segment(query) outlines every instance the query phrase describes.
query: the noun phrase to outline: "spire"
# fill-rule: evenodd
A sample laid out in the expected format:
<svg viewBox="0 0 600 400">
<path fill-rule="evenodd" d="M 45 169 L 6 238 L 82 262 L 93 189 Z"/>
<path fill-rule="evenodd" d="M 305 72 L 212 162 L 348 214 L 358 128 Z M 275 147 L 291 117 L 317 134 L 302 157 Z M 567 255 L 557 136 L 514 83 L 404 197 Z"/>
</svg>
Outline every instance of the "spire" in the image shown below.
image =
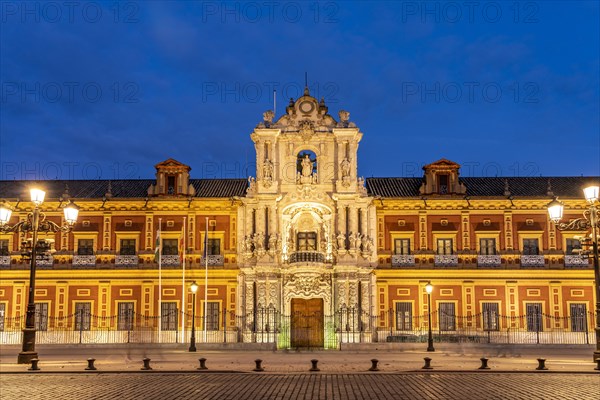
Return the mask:
<svg viewBox="0 0 600 400">
<path fill-rule="evenodd" d="M 304 96 L 308 96 L 310 95 L 309 91 L 308 84 L 307 72 L 305 72 L 305 81 Z"/>
</svg>

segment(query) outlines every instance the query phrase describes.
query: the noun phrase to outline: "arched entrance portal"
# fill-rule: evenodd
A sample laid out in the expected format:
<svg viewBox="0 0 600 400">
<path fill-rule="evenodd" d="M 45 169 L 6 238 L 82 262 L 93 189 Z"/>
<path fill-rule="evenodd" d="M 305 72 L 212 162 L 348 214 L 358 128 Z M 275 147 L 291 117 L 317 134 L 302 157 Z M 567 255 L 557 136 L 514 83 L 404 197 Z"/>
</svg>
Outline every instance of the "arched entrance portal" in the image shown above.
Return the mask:
<svg viewBox="0 0 600 400">
<path fill-rule="evenodd" d="M 291 298 L 291 348 L 322 348 L 324 344 L 324 303 L 322 298 L 312 298 L 308 299 L 298 298 Z"/>
</svg>

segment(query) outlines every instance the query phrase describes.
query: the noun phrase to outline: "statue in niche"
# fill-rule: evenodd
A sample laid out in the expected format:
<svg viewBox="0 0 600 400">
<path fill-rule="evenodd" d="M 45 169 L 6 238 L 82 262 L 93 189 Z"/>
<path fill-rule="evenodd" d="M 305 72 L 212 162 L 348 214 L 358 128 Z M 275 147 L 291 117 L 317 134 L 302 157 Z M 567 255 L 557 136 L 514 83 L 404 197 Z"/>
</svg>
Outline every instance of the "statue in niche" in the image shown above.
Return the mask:
<svg viewBox="0 0 600 400">
<path fill-rule="evenodd" d="M 301 164 L 302 166 L 302 172 L 301 172 L 303 177 L 308 177 L 312 175 L 313 171 L 313 164 L 308 154 L 305 154 Z"/>
<path fill-rule="evenodd" d="M 277 250 L 277 239 L 278 235 L 274 233 L 272 234 L 270 234 L 268 242 L 269 250 L 269 251 L 274 252 Z"/>
<path fill-rule="evenodd" d="M 348 158 L 344 158 L 341 163 L 340 166 L 342 178 L 342 184 L 347 187 L 350 186 L 350 174 L 351 166 L 350 162 Z"/>
<path fill-rule="evenodd" d="M 345 250 L 345 243 L 346 237 L 344 233 L 340 232 L 339 232 L 337 236 L 338 250 L 343 251 Z"/>
<path fill-rule="evenodd" d="M 267 188 L 271 186 L 273 179 L 273 171 L 274 169 L 273 164 L 267 157 L 264 162 L 262 168 L 263 181 L 263 185 Z"/>
</svg>

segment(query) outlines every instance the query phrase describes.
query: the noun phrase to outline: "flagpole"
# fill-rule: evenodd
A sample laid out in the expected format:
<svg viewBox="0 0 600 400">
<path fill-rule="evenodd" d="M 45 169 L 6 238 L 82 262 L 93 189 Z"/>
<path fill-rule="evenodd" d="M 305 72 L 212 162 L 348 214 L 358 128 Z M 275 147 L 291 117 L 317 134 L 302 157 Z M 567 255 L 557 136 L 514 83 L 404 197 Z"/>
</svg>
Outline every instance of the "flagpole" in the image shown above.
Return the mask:
<svg viewBox="0 0 600 400">
<path fill-rule="evenodd" d="M 185 255 L 186 241 L 186 217 L 183 217 L 183 224 L 182 229 L 183 239 L 182 237 L 183 243 L 183 247 L 182 251 L 183 255 L 182 262 L 182 281 L 181 304 L 181 343 L 185 343 L 185 310 L 186 312 L 185 303 L 186 305 L 185 299 L 186 295 L 185 284 L 185 265 L 186 259 Z"/>
<path fill-rule="evenodd" d="M 161 268 L 162 250 L 162 240 L 160 236 L 161 228 L 161 218 L 159 218 L 159 227 L 157 236 L 158 238 L 158 245 L 159 250 L 158 255 L 159 284 L 159 288 L 158 305 L 159 315 L 158 319 L 159 323 L 158 340 L 159 343 L 162 343 L 162 338 L 161 333 L 162 335 L 162 272 Z"/>
<path fill-rule="evenodd" d="M 206 226 L 205 229 L 205 274 L 204 309 L 204 334 L 203 332 L 204 340 L 205 344 L 207 340 L 207 311 L 208 289 L 208 246 L 207 248 L 208 242 L 208 217 L 205 217 Z"/>
</svg>

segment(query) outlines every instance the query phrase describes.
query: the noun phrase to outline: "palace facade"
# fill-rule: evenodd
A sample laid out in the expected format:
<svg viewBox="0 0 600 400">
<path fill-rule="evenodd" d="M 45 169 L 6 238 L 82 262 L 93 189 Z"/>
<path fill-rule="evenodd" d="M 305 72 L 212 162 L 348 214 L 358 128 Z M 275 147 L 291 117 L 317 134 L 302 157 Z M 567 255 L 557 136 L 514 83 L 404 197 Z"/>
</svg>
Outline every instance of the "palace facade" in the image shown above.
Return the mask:
<svg viewBox="0 0 600 400">
<path fill-rule="evenodd" d="M 256 148 L 256 176 L 245 179 L 193 179 L 190 166 L 171 159 L 156 164 L 156 179 L 93 181 L 0 181 L 0 197 L 15 208 L 10 225 L 26 219 L 33 206 L 27 199 L 28 187 L 37 186 L 48 192 L 41 208 L 47 219 L 62 224 L 61 207 L 71 198 L 80 208 L 79 218 L 72 231 L 40 236 L 54 241 L 55 252 L 38 259 L 35 293 L 38 343 L 67 342 L 187 342 L 193 318 L 201 342 L 272 343 L 278 347 L 339 347 L 342 343 L 420 341 L 427 330 L 429 314 L 439 340 L 544 343 L 593 343 L 594 275 L 591 259 L 578 253 L 585 231 L 558 231 L 548 217 L 546 205 L 557 195 L 565 203 L 566 219 L 579 217 L 588 207 L 580 189 L 599 178 L 569 177 L 460 177 L 460 165 L 443 158 L 424 167 L 420 178 L 361 178 L 357 173 L 357 151 L 363 135 L 344 110 L 334 120 L 323 100 L 319 101 L 306 92 L 287 106 L 285 114 L 278 119 L 268 110 L 250 136 Z M 20 343 L 27 303 L 30 263 L 21 253 L 22 233 L 0 234 L 0 343 Z M 195 296 L 189 291 L 192 280 L 200 286 Z M 429 283 L 434 285 L 430 300 L 424 287 Z M 158 241 L 160 260 L 155 256 Z"/>
</svg>

